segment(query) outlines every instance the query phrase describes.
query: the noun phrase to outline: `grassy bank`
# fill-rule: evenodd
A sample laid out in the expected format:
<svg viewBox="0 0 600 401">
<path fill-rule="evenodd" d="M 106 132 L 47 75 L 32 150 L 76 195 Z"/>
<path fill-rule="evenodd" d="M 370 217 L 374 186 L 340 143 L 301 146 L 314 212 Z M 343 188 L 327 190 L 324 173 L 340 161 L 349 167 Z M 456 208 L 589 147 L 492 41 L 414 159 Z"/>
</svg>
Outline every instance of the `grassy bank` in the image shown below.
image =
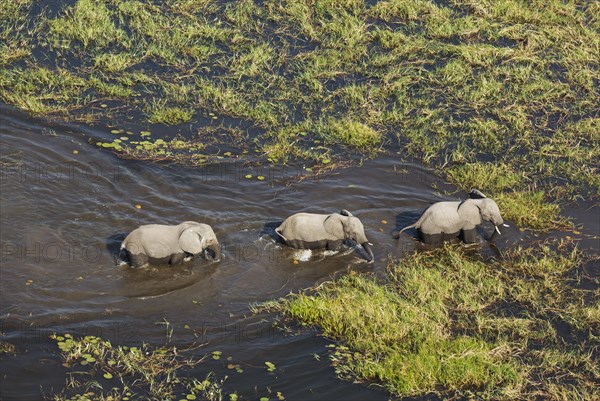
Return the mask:
<svg viewBox="0 0 600 401">
<path fill-rule="evenodd" d="M 306 325 L 318 325 L 327 337 L 341 341 L 343 345 L 332 345 L 330 359 L 339 376 L 382 385 L 397 396 L 419 396 L 434 394 L 444 397 L 457 396 L 482 399 L 504 399 L 587 400 L 599 398 L 600 392 L 596 385 L 600 377 L 598 365 L 600 324 L 600 308 L 597 277 L 592 277 L 597 290 L 579 290 L 581 256 L 575 249 L 559 254 L 545 245 L 535 249 L 517 249 L 501 261 L 485 263 L 467 254 L 459 247 L 449 245 L 434 252 L 418 254 L 389 265 L 384 283 L 363 275 L 351 274 L 307 292 L 290 295 L 278 302 L 263 304 L 262 309 L 277 311 Z"/>
<path fill-rule="evenodd" d="M 476 187 L 503 201 L 508 218 L 538 229 L 564 227 L 556 208 L 535 207 L 540 195 L 543 201 L 596 196 L 600 189 L 597 162 L 599 155 L 599 68 L 598 64 L 600 8 L 594 1 L 460 1 L 394 0 L 377 2 L 321 0 L 251 1 L 171 0 L 158 4 L 137 0 L 80 0 L 54 8 L 42 7 L 30 0 L 12 1 L 0 14 L 0 100 L 32 113 L 66 120 L 115 125 L 133 119 L 140 128 L 127 137 L 98 144 L 128 157 L 201 164 L 219 157 L 254 158 L 274 164 L 300 160 L 317 166 L 342 164 L 349 159 L 400 146 L 404 153 L 429 165 L 462 188 Z M 158 124 L 178 125 L 186 137 L 153 139 L 139 134 Z M 488 183 L 487 176 L 497 166 L 512 179 L 501 186 Z M 245 131 L 232 142 L 229 130 L 239 127 Z M 522 210 L 534 210 L 537 214 L 529 220 Z M 203 135 L 206 126 L 214 127 L 210 136 Z"/>
</svg>

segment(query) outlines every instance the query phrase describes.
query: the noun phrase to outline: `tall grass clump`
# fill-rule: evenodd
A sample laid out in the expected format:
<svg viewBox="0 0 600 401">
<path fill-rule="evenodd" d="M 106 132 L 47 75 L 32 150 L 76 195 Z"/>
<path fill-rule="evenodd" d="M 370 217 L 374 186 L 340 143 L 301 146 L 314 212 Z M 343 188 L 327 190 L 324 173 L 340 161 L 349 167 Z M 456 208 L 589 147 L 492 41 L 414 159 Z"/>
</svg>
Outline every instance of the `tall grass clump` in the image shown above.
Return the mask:
<svg viewBox="0 0 600 401">
<path fill-rule="evenodd" d="M 484 262 L 452 244 L 428 253 L 420 253 L 388 265 L 386 281 L 352 273 L 335 281 L 325 283 L 312 290 L 291 295 L 265 308 L 279 311 L 302 324 L 320 327 L 324 335 L 339 342 L 329 356 L 340 377 L 380 383 L 397 396 L 423 396 L 432 393 L 442 397 L 457 395 L 482 399 L 527 399 L 533 395 L 548 399 L 560 399 L 564 395 L 582 400 L 591 395 L 598 395 L 598 389 L 592 384 L 600 371 L 590 358 L 597 344 L 593 333 L 599 328 L 595 322 L 597 303 L 590 303 L 590 294 L 573 286 L 573 277 L 583 262 L 582 256 L 576 249 L 560 254 L 551 249 L 558 244 L 551 244 L 532 249 L 518 249 L 507 254 L 504 260 Z M 590 341 L 573 344 L 562 341 L 556 327 L 559 322 Z M 569 372 L 569 380 L 561 380 L 569 364 L 577 364 L 578 370 Z M 555 365 L 559 356 L 573 362 Z M 588 316 L 584 322 L 568 316 Z"/>
<path fill-rule="evenodd" d="M 332 144 L 339 143 L 352 147 L 367 150 L 375 150 L 382 140 L 381 134 L 372 128 L 360 122 L 349 119 L 329 119 L 321 128 L 324 138 Z"/>
<path fill-rule="evenodd" d="M 88 0 L 78 0 L 72 9 L 68 10 L 64 16 L 60 18 L 49 20 L 50 34 L 54 36 L 57 44 L 61 47 L 70 48 L 73 41 L 80 42 L 85 49 L 94 44 L 100 47 L 105 47 L 112 43 L 120 43 L 126 36 L 125 31 L 116 27 L 112 14 L 103 2 Z"/>
</svg>

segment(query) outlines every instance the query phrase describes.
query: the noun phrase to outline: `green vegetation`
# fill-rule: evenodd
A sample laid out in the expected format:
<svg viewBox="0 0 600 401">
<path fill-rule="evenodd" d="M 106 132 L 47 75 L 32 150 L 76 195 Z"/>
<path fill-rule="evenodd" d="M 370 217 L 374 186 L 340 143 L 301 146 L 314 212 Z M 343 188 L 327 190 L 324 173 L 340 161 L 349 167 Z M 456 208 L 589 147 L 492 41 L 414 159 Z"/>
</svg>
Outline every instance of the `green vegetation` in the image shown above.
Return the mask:
<svg viewBox="0 0 600 401">
<path fill-rule="evenodd" d="M 221 126 L 209 126 L 201 128 L 190 140 L 178 137 L 168 140 L 160 138 L 154 139 L 151 131 L 141 131 L 137 133 L 120 129 L 114 129 L 110 132 L 117 137 L 109 141 L 97 141 L 96 145 L 103 148 L 113 149 L 119 152 L 123 158 L 142 159 L 150 158 L 156 161 L 164 161 L 180 163 L 190 165 L 203 165 L 211 161 L 240 157 L 230 152 L 224 152 L 220 154 L 209 155 L 202 152 L 206 148 L 214 146 L 225 138 L 234 146 L 247 140 L 247 135 L 240 129 Z M 242 151 L 241 155 L 245 155 L 248 151 Z"/>
<path fill-rule="evenodd" d="M 323 128 L 325 138 L 327 142 L 331 142 L 333 144 L 341 143 L 356 148 L 363 149 L 366 151 L 373 150 L 381 141 L 381 135 L 366 125 L 352 120 L 329 120 Z"/>
<path fill-rule="evenodd" d="M 454 394 L 481 399 L 529 399 L 534 398 L 584 400 L 597 398 L 600 393 L 595 383 L 600 377 L 600 370 L 595 360 L 599 345 L 598 292 L 575 288 L 582 256 L 576 249 L 560 254 L 545 245 L 535 249 L 516 249 L 499 261 L 485 262 L 470 256 L 460 247 L 450 245 L 432 252 L 422 253 L 389 264 L 385 282 L 353 273 L 309 291 L 290 295 L 277 303 L 271 302 L 255 308 L 279 311 L 305 325 L 318 325 L 327 337 L 342 341 L 346 345 L 331 345 L 330 359 L 340 377 L 379 382 L 397 396 L 420 396 L 434 393 L 444 397 Z"/>
<path fill-rule="evenodd" d="M 145 345 L 141 347 L 113 346 L 110 342 L 94 336 L 86 336 L 78 339 L 69 334 L 52 336 L 61 351 L 65 368 L 77 368 L 70 373 L 66 388 L 62 393 L 54 396 L 53 400 L 86 400 L 90 401 L 97 400 L 173 399 L 177 397 L 189 400 L 197 399 L 212 400 L 223 399 L 222 382 L 215 381 L 210 373 L 202 382 L 187 375 L 178 375 L 182 370 L 191 368 L 201 362 L 201 359 L 187 358 L 183 356 L 191 350 L 180 350 L 175 347 L 152 349 Z M 105 392 L 104 387 L 110 388 Z"/>
<path fill-rule="evenodd" d="M 598 134 L 600 125 L 598 113 L 600 69 L 598 63 L 600 9 L 593 1 L 535 1 L 389 0 L 370 5 L 363 1 L 304 0 L 231 2 L 211 0 L 194 1 L 172 0 L 158 4 L 140 0 L 79 0 L 52 15 L 29 0 L 12 1 L 0 14 L 0 99 L 35 114 L 81 121 L 112 120 L 138 116 L 140 123 L 180 125 L 192 133 L 200 127 L 227 120 L 229 127 L 253 125 L 253 141 L 238 142 L 238 154 L 259 155 L 273 164 L 298 160 L 318 168 L 330 163 L 330 168 L 400 143 L 407 154 L 435 168 L 465 191 L 475 186 L 493 197 L 513 198 L 506 204 L 532 206 L 542 190 L 545 202 L 598 195 L 600 187 Z M 163 161 L 162 156 L 123 144 L 112 149 L 124 155 Z M 565 224 L 559 216 L 538 215 L 534 227 L 548 230 Z M 207 148 L 197 150 L 193 158 L 178 158 L 177 162 L 199 164 L 198 160 L 211 161 Z M 508 218 L 529 224 L 524 212 L 515 206 Z M 220 137 L 216 147 L 230 144 Z M 559 212 L 556 208 L 539 212 Z M 495 174 L 493 183 L 486 179 Z"/>
<path fill-rule="evenodd" d="M 5 354 L 12 354 L 16 353 L 16 348 L 13 344 L 9 343 L 11 342 L 3 341 L 4 340 L 0 341 L 0 355 Z"/>
</svg>

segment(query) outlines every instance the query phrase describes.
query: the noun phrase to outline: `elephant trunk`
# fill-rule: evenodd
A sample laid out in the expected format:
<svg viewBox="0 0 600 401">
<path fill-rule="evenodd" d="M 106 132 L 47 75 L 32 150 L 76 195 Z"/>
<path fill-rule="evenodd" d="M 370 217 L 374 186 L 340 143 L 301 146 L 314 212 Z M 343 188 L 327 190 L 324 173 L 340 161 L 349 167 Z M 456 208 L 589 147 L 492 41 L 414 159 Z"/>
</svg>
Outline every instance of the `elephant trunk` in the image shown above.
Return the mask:
<svg viewBox="0 0 600 401">
<path fill-rule="evenodd" d="M 493 241 L 499 236 L 497 235 L 501 235 L 501 233 L 499 229 L 499 226 L 495 225 L 494 227 L 494 231 L 493 231 L 491 236 L 489 240 L 489 241 Z"/>
<path fill-rule="evenodd" d="M 370 242 L 365 242 L 360 245 L 364 248 L 369 257 L 367 260 L 370 262 L 371 262 L 375 259 L 374 258 L 373 252 L 369 243 Z"/>
<path fill-rule="evenodd" d="M 206 248 L 205 253 L 206 256 L 210 255 L 211 258 L 215 261 L 219 261 L 221 258 L 222 254 L 220 245 L 218 243 L 214 243 L 212 244 Z"/>
</svg>

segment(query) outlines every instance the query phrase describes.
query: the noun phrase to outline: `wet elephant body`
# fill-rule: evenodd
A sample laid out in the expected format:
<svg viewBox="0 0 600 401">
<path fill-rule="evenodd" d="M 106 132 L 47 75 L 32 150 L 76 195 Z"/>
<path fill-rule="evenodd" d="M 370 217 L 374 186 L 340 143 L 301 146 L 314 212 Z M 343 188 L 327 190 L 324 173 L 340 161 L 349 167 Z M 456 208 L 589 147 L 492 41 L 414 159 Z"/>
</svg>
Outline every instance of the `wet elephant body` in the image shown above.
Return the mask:
<svg viewBox="0 0 600 401">
<path fill-rule="evenodd" d="M 187 221 L 177 225 L 165 225 L 153 224 L 141 226 L 131 232 L 123 241 L 121 247 L 121 259 L 133 267 L 138 267 L 150 264 L 166 264 L 175 265 L 188 261 L 201 254 L 210 259 L 219 260 L 221 256 L 221 247 L 212 228 L 206 224 L 191 221 Z"/>
<path fill-rule="evenodd" d="M 373 253 L 364 231 L 364 227 L 359 219 L 346 210 L 342 210 L 340 213 L 326 214 L 300 213 L 295 214 L 287 218 L 275 231 L 288 246 L 300 249 L 319 249 L 336 250 L 340 249 L 345 240 L 353 241 L 361 245 L 367 254 L 367 260 L 374 261 Z"/>
<path fill-rule="evenodd" d="M 424 243 L 434 244 L 460 237 L 465 243 L 472 243 L 477 242 L 476 227 L 484 221 L 490 221 L 495 227 L 496 232 L 500 233 L 499 226 L 505 225 L 497 204 L 492 199 L 488 198 L 479 191 L 474 190 L 469 194 L 469 198 L 463 201 L 447 201 L 435 203 L 428 208 L 415 223 L 393 233 L 395 239 L 404 231 L 411 228 L 416 228 L 420 238 Z"/>
</svg>

